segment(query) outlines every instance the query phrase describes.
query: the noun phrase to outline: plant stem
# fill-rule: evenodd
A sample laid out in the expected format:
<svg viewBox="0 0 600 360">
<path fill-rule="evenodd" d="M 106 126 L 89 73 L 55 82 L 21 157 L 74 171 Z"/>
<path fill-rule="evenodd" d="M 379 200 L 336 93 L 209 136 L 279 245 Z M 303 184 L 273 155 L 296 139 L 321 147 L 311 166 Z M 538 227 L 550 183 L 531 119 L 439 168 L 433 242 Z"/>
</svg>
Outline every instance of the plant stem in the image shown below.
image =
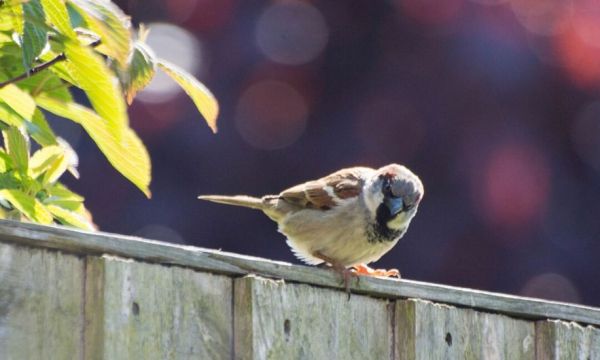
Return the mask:
<svg viewBox="0 0 600 360">
<path fill-rule="evenodd" d="M 40 72 L 59 62 L 66 60 L 66 56 L 63 52 L 52 59 L 48 61 L 38 65 L 23 73 L 13 78 L 7 80 L 3 82 L 0 82 L 0 89 L 10 84 L 23 80 Z M 98 46 L 100 43 L 100 38 L 90 43 L 89 46 L 94 47 Z"/>
</svg>

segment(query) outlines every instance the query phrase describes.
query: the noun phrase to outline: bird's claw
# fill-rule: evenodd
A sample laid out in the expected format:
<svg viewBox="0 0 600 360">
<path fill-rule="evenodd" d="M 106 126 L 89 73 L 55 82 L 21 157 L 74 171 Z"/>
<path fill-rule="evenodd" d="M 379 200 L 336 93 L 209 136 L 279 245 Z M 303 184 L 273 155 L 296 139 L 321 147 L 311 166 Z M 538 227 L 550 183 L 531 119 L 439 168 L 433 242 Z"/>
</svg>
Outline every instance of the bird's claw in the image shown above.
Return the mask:
<svg viewBox="0 0 600 360">
<path fill-rule="evenodd" d="M 354 273 L 358 275 L 372 276 L 381 277 L 395 277 L 400 278 L 400 273 L 398 269 L 388 269 L 390 270 L 382 269 L 375 269 L 371 268 L 365 264 L 359 264 L 353 266 Z"/>
</svg>

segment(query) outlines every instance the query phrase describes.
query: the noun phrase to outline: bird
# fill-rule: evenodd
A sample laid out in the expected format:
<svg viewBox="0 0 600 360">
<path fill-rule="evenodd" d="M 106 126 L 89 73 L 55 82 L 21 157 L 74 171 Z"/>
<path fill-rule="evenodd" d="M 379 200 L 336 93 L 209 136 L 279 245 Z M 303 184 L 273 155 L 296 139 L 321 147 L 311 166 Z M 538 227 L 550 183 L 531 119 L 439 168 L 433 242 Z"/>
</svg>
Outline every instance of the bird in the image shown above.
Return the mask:
<svg viewBox="0 0 600 360">
<path fill-rule="evenodd" d="M 420 178 L 406 167 L 398 164 L 390 164 L 377 169 L 366 167 L 354 167 L 342 169 L 324 177 L 291 187 L 278 194 L 255 197 L 244 195 L 200 195 L 199 199 L 223 204 L 239 206 L 260 210 L 278 224 L 278 230 L 287 237 L 287 243 L 298 258 L 309 265 L 325 264 L 342 275 L 346 290 L 349 294 L 349 280 L 351 276 L 359 276 L 401 277 L 398 269 L 372 269 L 368 264 L 378 260 L 393 248 L 404 235 L 416 213 L 424 194 L 424 188 Z"/>
</svg>

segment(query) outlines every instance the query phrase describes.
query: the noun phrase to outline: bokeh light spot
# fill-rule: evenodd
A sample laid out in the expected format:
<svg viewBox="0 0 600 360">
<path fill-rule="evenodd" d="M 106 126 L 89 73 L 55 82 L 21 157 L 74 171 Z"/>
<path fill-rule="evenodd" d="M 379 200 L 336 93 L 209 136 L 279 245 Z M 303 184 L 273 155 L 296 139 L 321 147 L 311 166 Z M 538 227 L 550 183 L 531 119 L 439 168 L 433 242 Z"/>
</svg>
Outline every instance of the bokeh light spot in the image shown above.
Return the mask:
<svg viewBox="0 0 600 360">
<path fill-rule="evenodd" d="M 542 1 L 536 0 L 511 0 L 510 5 L 516 17 L 523 26 L 529 31 L 536 34 L 545 35 L 552 35 L 560 32 L 564 30 L 569 22 L 573 9 L 571 0 L 546 0 Z"/>
<path fill-rule="evenodd" d="M 234 9 L 234 0 L 167 0 L 166 7 L 171 19 L 176 22 L 184 25 L 187 29 L 208 30 L 218 28 L 230 21 L 233 15 Z"/>
<path fill-rule="evenodd" d="M 529 144 L 509 143 L 495 148 L 487 159 L 482 175 L 478 179 L 480 188 L 476 195 L 476 199 L 482 209 L 481 214 L 488 223 L 493 226 L 498 226 L 508 231 L 519 230 L 535 225 L 541 218 L 546 207 L 550 186 L 550 171 L 544 155 L 536 148 Z"/>
<path fill-rule="evenodd" d="M 237 105 L 236 120 L 237 129 L 245 141 L 254 147 L 271 150 L 287 147 L 296 141 L 304 131 L 308 114 L 308 106 L 302 95 L 292 87 L 286 83 L 270 80 L 254 83 L 242 95 Z"/>
<path fill-rule="evenodd" d="M 148 45 L 154 50 L 157 56 L 177 65 L 188 72 L 197 76 L 204 65 L 203 53 L 200 42 L 190 33 L 184 29 L 174 25 L 163 23 L 154 23 L 148 25 L 150 32 L 147 41 Z M 146 102 L 163 103 L 169 101 L 182 90 L 173 80 L 161 71 L 157 70 L 156 74 L 151 82 L 139 95 L 139 99 Z"/>
<path fill-rule="evenodd" d="M 560 62 L 573 82 L 577 85 L 584 88 L 593 87 L 600 84 L 600 44 L 588 40 L 593 37 L 589 34 L 596 31 L 595 36 L 600 39 L 600 26 L 590 25 L 586 25 L 590 21 L 600 21 L 600 18 L 595 20 L 586 15 L 576 13 L 571 22 L 571 26 L 565 31 L 555 38 L 555 48 Z M 587 29 L 583 32 L 577 30 L 583 27 Z"/>
<path fill-rule="evenodd" d="M 289 0 L 275 3 L 267 8 L 259 18 L 256 28 L 256 43 L 265 56 L 275 62 L 290 65 L 300 65 L 314 60 L 324 49 L 328 40 L 328 29 L 324 18 L 319 10 L 307 2 Z"/>
<path fill-rule="evenodd" d="M 520 292 L 524 296 L 540 298 L 557 301 L 577 303 L 581 300 L 578 290 L 571 280 L 561 274 L 553 273 L 544 273 L 530 278 Z"/>
</svg>

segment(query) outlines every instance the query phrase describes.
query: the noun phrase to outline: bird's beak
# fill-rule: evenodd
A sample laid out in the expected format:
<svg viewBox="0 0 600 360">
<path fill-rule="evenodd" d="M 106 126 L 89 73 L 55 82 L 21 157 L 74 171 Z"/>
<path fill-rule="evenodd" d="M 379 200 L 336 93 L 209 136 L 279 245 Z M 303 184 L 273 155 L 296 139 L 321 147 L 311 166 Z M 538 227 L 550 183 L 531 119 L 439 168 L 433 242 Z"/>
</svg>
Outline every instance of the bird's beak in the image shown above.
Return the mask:
<svg viewBox="0 0 600 360">
<path fill-rule="evenodd" d="M 404 204 L 402 198 L 398 197 L 397 198 L 393 198 L 389 197 L 384 200 L 385 205 L 388 207 L 392 216 L 396 216 L 397 214 L 403 210 Z"/>
</svg>

